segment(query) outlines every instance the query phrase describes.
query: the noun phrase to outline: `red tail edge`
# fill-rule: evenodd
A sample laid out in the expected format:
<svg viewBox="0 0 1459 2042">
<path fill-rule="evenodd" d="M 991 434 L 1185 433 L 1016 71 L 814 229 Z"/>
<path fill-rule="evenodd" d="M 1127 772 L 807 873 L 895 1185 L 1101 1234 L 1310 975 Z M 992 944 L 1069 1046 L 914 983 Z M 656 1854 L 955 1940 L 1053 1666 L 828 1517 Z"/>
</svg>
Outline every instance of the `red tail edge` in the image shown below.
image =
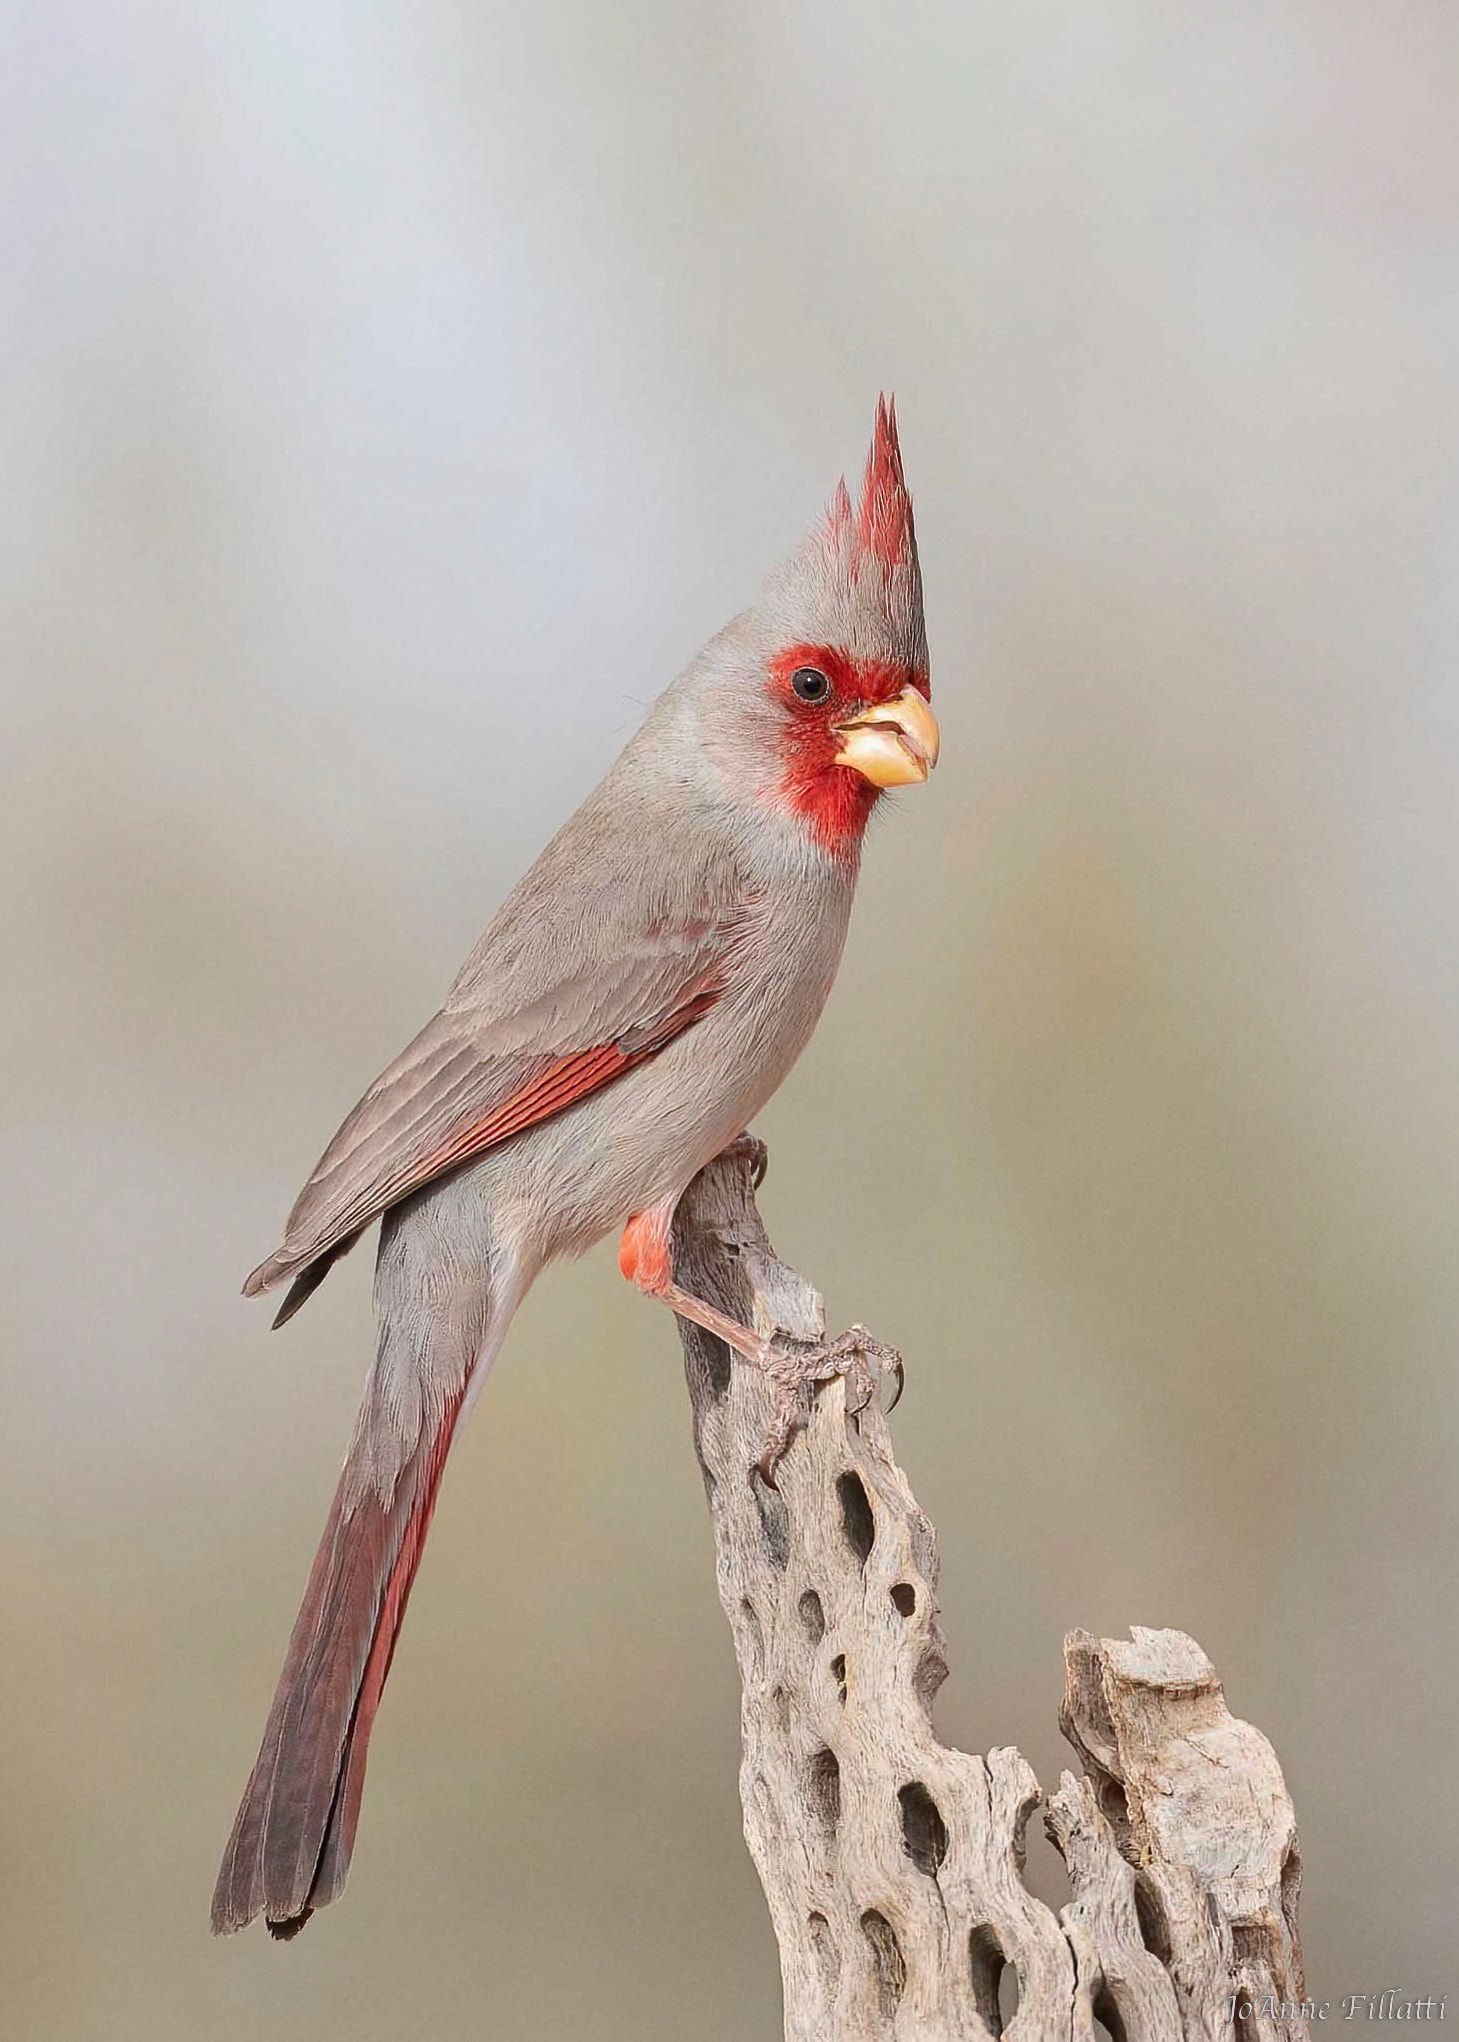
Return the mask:
<svg viewBox="0 0 1459 2042">
<path fill-rule="evenodd" d="M 449 1399 L 438 1426 L 402 1469 L 388 1498 L 368 1488 L 360 1496 L 351 1466 L 343 1472 L 293 1631 L 256 1764 L 242 1798 L 217 1881 L 211 1914 L 214 1933 L 232 1933 L 262 1912 L 271 1934 L 285 1940 L 298 1932 L 316 1910 L 338 1897 L 346 1882 L 360 1810 L 370 1738 L 431 1521 L 465 1388 Z"/>
</svg>

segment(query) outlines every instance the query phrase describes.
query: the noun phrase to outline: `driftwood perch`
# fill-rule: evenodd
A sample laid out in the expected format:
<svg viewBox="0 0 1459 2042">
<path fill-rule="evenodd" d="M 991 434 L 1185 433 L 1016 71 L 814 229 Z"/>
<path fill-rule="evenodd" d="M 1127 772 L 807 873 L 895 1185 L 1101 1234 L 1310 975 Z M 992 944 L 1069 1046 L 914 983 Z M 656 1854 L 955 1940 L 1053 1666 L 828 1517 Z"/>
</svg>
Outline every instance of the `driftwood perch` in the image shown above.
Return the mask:
<svg viewBox="0 0 1459 2042">
<path fill-rule="evenodd" d="M 930 1709 L 947 1669 L 936 1604 L 936 1538 L 893 1456 L 886 1419 L 875 1403 L 853 1413 L 840 1379 L 820 1388 L 771 1488 L 751 1474 L 771 1419 L 766 1383 L 712 1337 L 680 1321 L 696 1443 L 713 1519 L 719 1593 L 730 1624 L 743 1687 L 741 1791 L 745 1830 L 780 1944 L 787 2042 L 928 2042 L 1116 2038 L 1118 2042 L 1292 2042 L 1309 2034 L 1296 1910 L 1300 1865 L 1292 1806 L 1268 1740 L 1228 1713 L 1216 1671 L 1184 1633 L 1135 1629 L 1132 1643 L 1069 1635 L 1062 1726 L 1084 1766 L 1045 1801 L 1029 1764 L 1010 1746 L 971 1756 L 938 1743 Z M 726 1155 L 699 1175 L 678 1208 L 674 1241 L 678 1281 L 759 1330 L 815 1340 L 825 1330 L 820 1297 L 774 1255 L 754 1202 L 749 1161 Z M 1073 1899 L 1057 1917 L 1022 1884 L 1025 1824 L 1039 1808 L 1069 1871 Z"/>
</svg>

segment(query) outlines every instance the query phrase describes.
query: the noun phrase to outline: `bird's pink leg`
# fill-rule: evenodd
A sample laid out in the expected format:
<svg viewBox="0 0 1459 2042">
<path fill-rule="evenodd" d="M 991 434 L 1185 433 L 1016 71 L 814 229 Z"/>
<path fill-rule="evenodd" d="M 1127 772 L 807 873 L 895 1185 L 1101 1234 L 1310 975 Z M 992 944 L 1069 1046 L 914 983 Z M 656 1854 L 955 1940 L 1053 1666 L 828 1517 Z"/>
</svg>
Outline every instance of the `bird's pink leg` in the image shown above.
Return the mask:
<svg viewBox="0 0 1459 2042">
<path fill-rule="evenodd" d="M 756 1471 L 773 1487 L 775 1469 L 797 1427 L 805 1423 L 812 1387 L 838 1374 L 847 1378 L 853 1411 L 860 1411 L 874 1397 L 878 1374 L 894 1374 L 900 1398 L 903 1372 L 900 1357 L 857 1325 L 838 1337 L 808 1344 L 767 1340 L 673 1282 L 670 1240 L 674 1206 L 647 1208 L 630 1220 L 622 1236 L 619 1259 L 622 1273 L 648 1296 L 667 1304 L 675 1313 L 717 1336 L 768 1376 L 772 1393 L 772 1424 Z"/>
<path fill-rule="evenodd" d="M 623 1275 L 651 1298 L 662 1302 L 676 1313 L 726 1342 L 736 1353 L 763 1369 L 770 1369 L 773 1358 L 770 1344 L 754 1331 L 686 1291 L 673 1281 L 670 1247 L 673 1208 L 655 1207 L 633 1216 L 624 1230 L 618 1256 Z"/>
</svg>

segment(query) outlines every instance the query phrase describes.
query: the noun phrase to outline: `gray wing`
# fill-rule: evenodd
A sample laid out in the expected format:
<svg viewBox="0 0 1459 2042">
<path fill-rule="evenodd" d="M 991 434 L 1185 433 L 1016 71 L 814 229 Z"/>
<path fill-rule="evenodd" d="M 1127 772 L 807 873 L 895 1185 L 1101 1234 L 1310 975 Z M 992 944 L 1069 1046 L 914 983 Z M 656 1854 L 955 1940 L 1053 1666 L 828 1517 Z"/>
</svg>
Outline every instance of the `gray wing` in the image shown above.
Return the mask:
<svg viewBox="0 0 1459 2042">
<path fill-rule="evenodd" d="M 290 1214 L 281 1246 L 246 1279 L 245 1294 L 254 1296 L 287 1277 L 295 1280 L 276 1323 L 292 1314 L 370 1222 L 420 1187 L 613 1080 L 694 1024 L 719 997 L 748 908 L 742 891 L 703 883 L 685 888 L 682 872 L 668 897 L 634 904 L 607 871 L 564 891 L 551 865 L 554 844 L 505 907 L 463 969 L 441 1009 L 366 1092 L 323 1153 Z"/>
</svg>

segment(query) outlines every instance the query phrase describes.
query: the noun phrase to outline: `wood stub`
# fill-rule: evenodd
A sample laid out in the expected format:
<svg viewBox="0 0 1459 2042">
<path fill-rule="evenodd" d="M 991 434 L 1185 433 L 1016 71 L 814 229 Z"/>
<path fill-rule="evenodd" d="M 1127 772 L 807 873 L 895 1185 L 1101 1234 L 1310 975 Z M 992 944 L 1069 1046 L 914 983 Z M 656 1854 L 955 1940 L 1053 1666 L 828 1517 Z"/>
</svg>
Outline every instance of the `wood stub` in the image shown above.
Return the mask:
<svg viewBox="0 0 1459 2042">
<path fill-rule="evenodd" d="M 1058 1917 L 1023 1885 L 1025 1825 L 1043 1801 L 1032 1769 L 1011 1746 L 974 1756 L 940 1744 L 930 1714 L 948 1664 L 936 1605 L 937 1539 L 895 1459 L 881 1408 L 850 1409 L 844 1380 L 821 1387 L 770 1488 L 753 1473 L 772 1419 L 765 1378 L 695 1326 L 680 1321 L 695 1440 L 713 1520 L 718 1592 L 730 1625 L 742 1686 L 740 1785 L 746 1835 L 779 1941 L 788 2042 L 1044 2042 L 1044 2038 L 1157 2042 L 1237 2033 L 1208 2023 L 1248 1978 L 1301 1990 L 1292 1812 L 1267 1740 L 1228 1715 L 1210 1662 L 1181 1634 L 1136 1631 L 1131 1645 L 1071 1637 L 1065 1728 L 1085 1761 L 1086 1779 L 1066 1775 L 1044 1818 L 1069 1867 L 1074 1898 Z M 695 1179 L 675 1215 L 675 1280 L 758 1331 L 814 1341 L 825 1331 L 820 1296 L 775 1256 L 755 1205 L 748 1159 L 726 1154 Z M 1254 1791 L 1263 1816 L 1252 1835 L 1238 1829 L 1241 1795 Z M 1296 2026 L 1248 2027 L 1237 2042 L 1305 2034 Z M 1227 1926 L 1196 1927 L 1195 1912 L 1215 1906 Z M 1173 1808 L 1157 1805 L 1173 1782 Z"/>
<path fill-rule="evenodd" d="M 1107 1845 L 1089 1842 L 1102 1828 L 1131 1876 L 1141 1935 L 1168 1979 L 1182 2025 L 1158 2031 L 1201 2038 L 1232 2035 L 1232 2003 L 1249 2004 L 1240 2042 L 1283 2042 L 1308 2035 L 1298 1917 L 1301 1863 L 1294 1811 L 1274 1749 L 1260 1731 L 1230 1714 L 1216 1670 L 1200 1646 L 1182 1632 L 1134 1627 L 1131 1640 L 1098 1640 L 1078 1630 L 1065 1640 L 1066 1689 L 1060 1725 L 1082 1759 L 1087 1779 L 1078 1784 L 1067 1773 L 1051 1805 L 1051 1834 L 1063 1826 L 1075 1852 L 1091 1861 L 1090 1893 L 1113 1898 L 1114 1877 L 1095 1878 L 1091 1859 L 1100 1853 L 1112 1876 Z"/>
</svg>

